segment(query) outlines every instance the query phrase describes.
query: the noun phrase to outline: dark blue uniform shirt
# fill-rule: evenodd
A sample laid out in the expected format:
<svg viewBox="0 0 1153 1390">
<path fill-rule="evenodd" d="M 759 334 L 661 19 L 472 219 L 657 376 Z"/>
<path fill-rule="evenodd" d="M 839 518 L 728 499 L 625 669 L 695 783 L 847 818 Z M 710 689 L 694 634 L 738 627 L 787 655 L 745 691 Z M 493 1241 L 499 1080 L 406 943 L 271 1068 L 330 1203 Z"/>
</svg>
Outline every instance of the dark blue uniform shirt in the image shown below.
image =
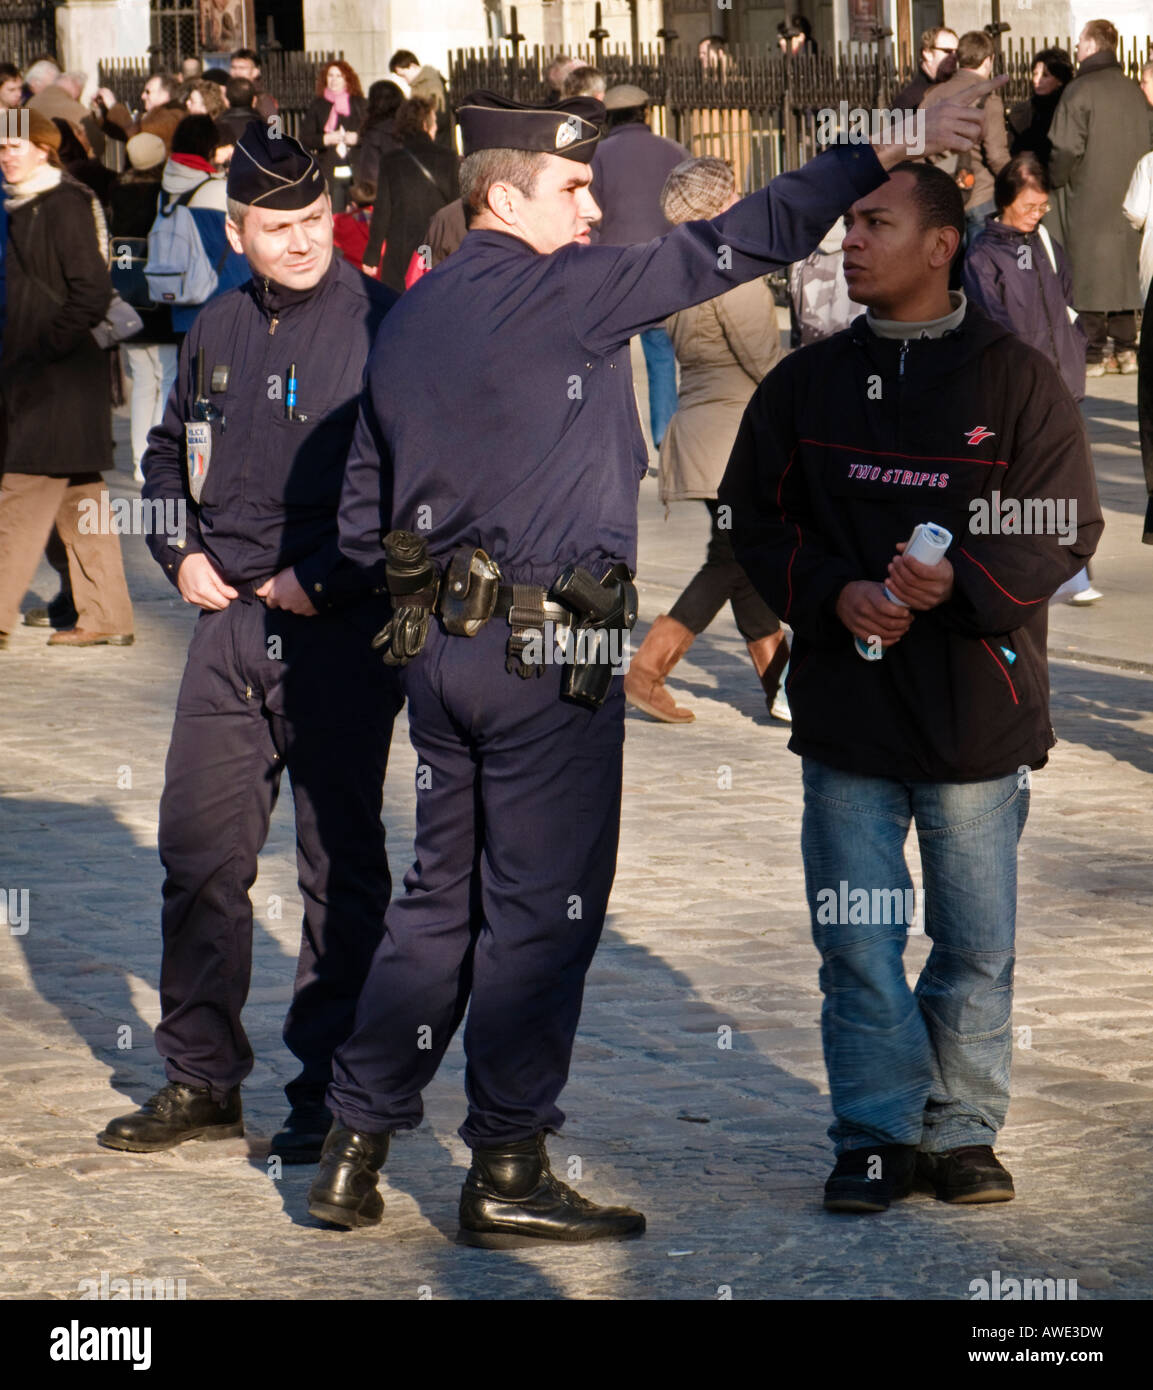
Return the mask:
<svg viewBox="0 0 1153 1390">
<path fill-rule="evenodd" d="M 188 521 L 184 547 L 178 550 L 164 533 L 148 536 L 149 548 L 174 583 L 183 555 L 203 551 L 226 582 L 232 585 L 260 583 L 289 565 L 319 611 L 364 593 L 364 577 L 338 554 L 336 515 L 368 352 L 396 294 L 360 273 L 335 252 L 332 266 L 313 290 L 293 290 L 255 278 L 205 305 L 182 345 L 178 375 L 161 423 L 151 431 L 142 465 L 147 479 L 141 492 L 148 499 L 187 499 Z M 199 504 L 192 504 L 188 490 L 183 426 L 193 418 L 197 352 L 205 347 L 205 393 L 224 414 L 226 423 L 213 422 L 212 453 Z M 296 419 L 287 419 L 286 397 L 289 368 L 294 363 L 297 375 Z M 213 367 L 228 366 L 227 389 L 210 391 Z"/>
<path fill-rule="evenodd" d="M 581 564 L 597 575 L 621 559 L 635 570 L 638 486 L 648 461 L 636 409 L 628 339 L 672 314 L 809 254 L 848 206 L 887 177 L 869 146 L 840 147 L 779 178 L 712 221 L 689 222 L 650 242 L 628 247 L 570 245 L 545 256 L 514 235 L 490 230 L 471 231 L 458 251 L 418 282 L 389 315 L 369 359 L 365 394 L 348 463 L 340 512 L 340 549 L 380 581 L 382 529 L 405 528 L 426 537 L 432 557 L 441 559 L 461 545 L 481 546 L 498 562 L 507 581 L 548 586 L 567 563 Z"/>
</svg>

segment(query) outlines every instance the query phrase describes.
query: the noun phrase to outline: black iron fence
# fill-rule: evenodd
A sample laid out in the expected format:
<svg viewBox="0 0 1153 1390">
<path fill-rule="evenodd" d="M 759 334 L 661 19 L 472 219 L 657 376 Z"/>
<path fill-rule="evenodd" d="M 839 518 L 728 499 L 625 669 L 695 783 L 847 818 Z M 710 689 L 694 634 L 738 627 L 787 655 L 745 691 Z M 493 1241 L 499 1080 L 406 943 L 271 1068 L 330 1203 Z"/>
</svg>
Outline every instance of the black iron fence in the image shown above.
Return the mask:
<svg viewBox="0 0 1153 1390">
<path fill-rule="evenodd" d="M 599 69 L 609 86 L 628 82 L 643 88 L 651 98 L 653 127 L 697 154 L 712 154 L 731 160 L 742 190 L 757 188 L 781 171 L 796 168 L 817 152 L 817 112 L 847 103 L 850 108 L 886 109 L 914 75 L 915 65 L 897 62 L 888 46 L 854 45 L 815 59 L 788 59 L 760 48 L 734 48 L 721 65 L 704 68 L 695 54 L 667 54 L 658 46 L 632 48 L 591 46 L 565 52 Z M 552 98 L 546 74 L 559 51 L 536 47 L 514 54 L 486 49 L 457 50 L 450 62 L 450 101 L 458 102 L 471 90 L 482 87 L 520 100 L 542 102 Z M 1069 36 L 1003 43 L 995 70 L 1011 79 L 1000 94 L 1007 107 L 1030 96 L 1035 52 L 1053 45 L 1074 52 Z M 1153 40 L 1134 40 L 1119 56 L 1128 74 L 1136 79 L 1153 49 Z"/>
<path fill-rule="evenodd" d="M 0 61 L 12 62 L 22 71 L 37 58 L 56 55 L 55 0 L 0 0 Z"/>
</svg>

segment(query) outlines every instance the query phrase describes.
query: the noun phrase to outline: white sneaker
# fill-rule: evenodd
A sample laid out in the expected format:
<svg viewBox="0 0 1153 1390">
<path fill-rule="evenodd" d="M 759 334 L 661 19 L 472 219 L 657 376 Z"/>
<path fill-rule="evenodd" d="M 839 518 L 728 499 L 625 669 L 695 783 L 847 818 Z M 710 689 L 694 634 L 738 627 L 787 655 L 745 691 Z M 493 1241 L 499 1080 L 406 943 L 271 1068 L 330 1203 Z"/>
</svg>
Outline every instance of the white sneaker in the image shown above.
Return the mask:
<svg viewBox="0 0 1153 1390">
<path fill-rule="evenodd" d="M 792 723 L 791 710 L 788 701 L 783 681 L 777 691 L 770 708 L 771 717 L 786 723 Z"/>
<path fill-rule="evenodd" d="M 1070 596 L 1069 603 L 1079 606 L 1086 606 L 1094 603 L 1102 599 L 1104 595 L 1093 587 L 1088 587 Z"/>
</svg>

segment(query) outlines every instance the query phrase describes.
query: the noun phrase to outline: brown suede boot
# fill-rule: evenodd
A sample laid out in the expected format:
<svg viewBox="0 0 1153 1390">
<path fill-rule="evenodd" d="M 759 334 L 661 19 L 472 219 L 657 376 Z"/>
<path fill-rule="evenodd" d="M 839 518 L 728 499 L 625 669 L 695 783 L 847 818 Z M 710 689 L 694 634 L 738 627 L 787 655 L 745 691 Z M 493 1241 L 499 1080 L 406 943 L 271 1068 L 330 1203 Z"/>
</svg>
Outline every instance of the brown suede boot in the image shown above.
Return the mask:
<svg viewBox="0 0 1153 1390">
<path fill-rule="evenodd" d="M 767 705 L 772 712 L 782 675 L 789 659 L 789 647 L 785 631 L 781 628 L 776 633 L 746 644 L 764 692 Z"/>
<path fill-rule="evenodd" d="M 690 710 L 677 706 L 664 687 L 664 680 L 695 639 L 695 633 L 675 619 L 662 614 L 654 622 L 637 653 L 631 659 L 628 672 L 624 675 L 624 689 L 627 702 L 659 721 L 673 723 L 691 723 L 696 717 Z"/>
</svg>

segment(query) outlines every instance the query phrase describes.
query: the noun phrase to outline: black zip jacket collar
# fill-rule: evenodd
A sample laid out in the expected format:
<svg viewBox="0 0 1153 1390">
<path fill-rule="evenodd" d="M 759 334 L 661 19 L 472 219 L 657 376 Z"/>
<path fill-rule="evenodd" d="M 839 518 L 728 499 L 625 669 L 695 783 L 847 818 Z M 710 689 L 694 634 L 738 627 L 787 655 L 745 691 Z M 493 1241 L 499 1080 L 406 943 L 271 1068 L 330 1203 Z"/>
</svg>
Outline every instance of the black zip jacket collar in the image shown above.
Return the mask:
<svg viewBox="0 0 1153 1390">
<path fill-rule="evenodd" d="M 253 276 L 244 287 L 267 318 L 279 318 L 296 307 L 324 295 L 336 280 L 338 253 L 334 248 L 332 262 L 317 284 L 307 289 L 299 289 L 285 286 L 267 277 Z"/>
</svg>

